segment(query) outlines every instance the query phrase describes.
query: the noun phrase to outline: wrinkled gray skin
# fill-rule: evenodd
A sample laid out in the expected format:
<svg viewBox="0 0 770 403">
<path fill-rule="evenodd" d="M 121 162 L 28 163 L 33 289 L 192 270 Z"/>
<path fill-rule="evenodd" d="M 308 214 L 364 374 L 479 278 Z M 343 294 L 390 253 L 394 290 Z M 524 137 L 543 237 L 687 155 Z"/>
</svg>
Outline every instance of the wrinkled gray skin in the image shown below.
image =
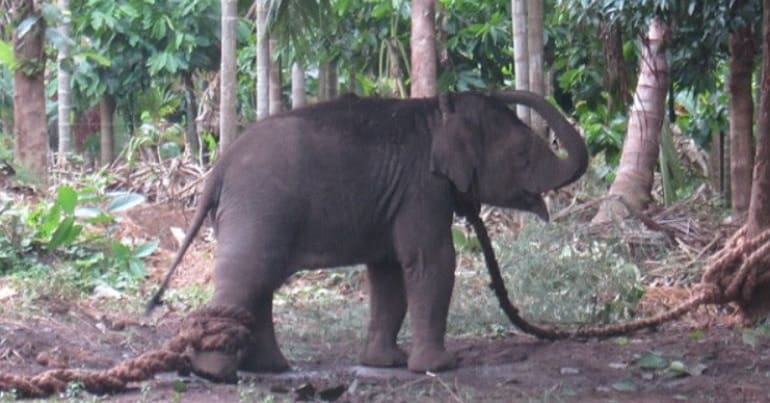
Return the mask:
<svg viewBox="0 0 770 403">
<path fill-rule="evenodd" d="M 458 191 L 487 204 L 531 211 L 547 220 L 547 211 L 540 193 L 572 183 L 583 174 L 589 161 L 584 141 L 559 112 L 540 97 L 526 92 L 500 92 L 487 95 L 476 93 L 447 94 L 439 98 L 402 100 L 358 98 L 352 95 L 271 117 L 249 127 L 224 153 L 208 177 L 193 221 L 169 272 L 168 279 L 208 214 L 213 221 L 218 239 L 212 304 L 231 304 L 250 310 L 255 319 L 252 347 L 234 354 L 197 352 L 192 359 L 195 372 L 215 380 L 234 381 L 236 370 L 277 372 L 289 367 L 277 344 L 272 319 L 272 294 L 290 275 L 301 269 L 366 264 L 370 287 L 370 320 L 360 362 L 370 366 L 406 366 L 413 371 L 439 371 L 453 368 L 457 361 L 444 345 L 447 315 L 454 281 L 455 253 L 450 230 Z M 528 105 L 545 118 L 569 156 L 559 159 L 542 140 L 517 118 L 508 106 L 517 103 Z M 408 354 L 397 345 L 396 338 L 407 312 L 414 337 Z M 165 282 L 154 301 L 159 301 Z"/>
</svg>

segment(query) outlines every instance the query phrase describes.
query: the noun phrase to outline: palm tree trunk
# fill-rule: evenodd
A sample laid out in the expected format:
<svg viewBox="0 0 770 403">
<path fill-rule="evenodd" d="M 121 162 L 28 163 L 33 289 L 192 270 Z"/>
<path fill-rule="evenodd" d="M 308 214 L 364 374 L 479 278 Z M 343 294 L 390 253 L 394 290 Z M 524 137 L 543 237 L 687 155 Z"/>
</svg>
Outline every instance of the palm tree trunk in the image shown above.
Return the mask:
<svg viewBox="0 0 770 403">
<path fill-rule="evenodd" d="M 518 90 L 529 90 L 529 59 L 527 29 L 527 0 L 512 0 L 512 15 L 514 64 L 515 88 Z M 529 125 L 531 121 L 530 116 L 530 110 L 526 107 L 520 105 L 516 107 L 517 114 L 524 123 Z"/>
<path fill-rule="evenodd" d="M 303 106 L 306 104 L 305 87 L 305 83 L 304 70 L 299 63 L 295 62 L 292 66 L 292 79 L 291 83 L 292 101 L 292 110 Z"/>
<path fill-rule="evenodd" d="M 222 0 L 221 47 L 220 76 L 219 139 L 219 151 L 225 150 L 230 143 L 235 140 L 237 134 L 236 89 L 236 68 L 237 16 L 237 0 Z"/>
<path fill-rule="evenodd" d="M 257 5 L 256 16 L 257 45 L 256 60 L 256 92 L 257 99 L 256 101 L 256 119 L 263 119 L 269 115 L 269 80 L 270 60 L 269 39 L 267 29 L 267 17 L 268 7 L 267 0 L 256 0 Z"/>
<path fill-rule="evenodd" d="M 45 91 L 45 83 L 44 76 L 45 68 L 44 41 L 45 23 L 33 0 L 22 0 L 17 10 L 25 14 L 18 16 L 17 21 L 32 19 L 36 22 L 22 33 L 14 29 L 13 38 L 14 57 L 16 61 L 26 68 L 17 68 L 14 73 L 14 93 L 13 98 L 15 147 L 14 156 L 17 163 L 37 176 L 41 183 L 47 183 L 48 148 L 48 137 L 46 124 Z"/>
<path fill-rule="evenodd" d="M 540 95 L 545 96 L 544 62 L 544 35 L 543 0 L 527 0 L 527 25 L 526 29 L 527 39 L 529 82 L 529 90 Z M 530 116 L 532 129 L 539 135 L 545 137 L 547 128 L 544 120 L 537 113 L 531 113 Z"/>
<path fill-rule="evenodd" d="M 729 130 L 730 144 L 731 206 L 733 217 L 737 218 L 745 216 L 749 206 L 752 182 L 753 156 L 752 134 L 753 120 L 752 78 L 754 55 L 753 31 L 750 24 L 737 29 L 729 35 L 730 61 L 730 68 L 728 81 L 730 96 L 729 110 L 730 124 Z"/>
<path fill-rule="evenodd" d="M 770 74 L 766 74 L 770 69 L 770 0 L 763 0 L 763 49 L 762 68 L 764 72 L 761 81 L 761 96 L 757 129 L 757 147 L 751 196 L 748 212 L 747 227 L 747 238 L 755 237 L 764 230 L 770 227 Z M 770 286 L 764 285 L 757 288 L 753 293 L 754 297 L 750 303 L 742 303 L 741 307 L 744 314 L 750 318 L 755 319 L 765 316 L 770 310 Z"/>
<path fill-rule="evenodd" d="M 604 222 L 616 215 L 624 217 L 629 214 L 626 207 L 636 210 L 644 209 L 651 199 L 651 191 L 659 147 L 660 134 L 665 112 L 665 102 L 669 79 L 669 70 L 664 47 L 664 40 L 668 33 L 668 28 L 663 21 L 655 17 L 651 21 L 647 35 L 643 40 L 643 46 L 640 61 L 640 72 L 633 103 L 629 115 L 627 132 L 616 177 L 609 190 L 609 194 L 622 198 L 623 204 L 612 198 L 601 205 L 593 222 Z"/>
<path fill-rule="evenodd" d="M 70 120 L 71 111 L 72 109 L 70 87 L 70 74 L 68 69 L 63 68 L 63 64 L 69 56 L 70 51 L 67 42 L 62 42 L 57 58 L 57 71 L 58 91 L 57 95 L 58 107 L 58 146 L 59 162 L 66 162 L 67 155 L 72 152 L 72 126 Z M 70 11 L 69 0 L 59 0 L 59 7 L 63 17 L 62 23 L 59 28 L 63 36 L 70 37 Z"/>
<path fill-rule="evenodd" d="M 435 0 L 412 0 L 411 21 L 411 79 L 411 98 L 433 97 L 437 94 L 436 78 L 437 74 L 436 57 L 436 47 L 434 23 L 435 15 Z M 392 63 L 397 63 L 397 57 Z"/>
<path fill-rule="evenodd" d="M 104 166 L 113 162 L 113 146 L 114 142 L 113 119 L 115 108 L 115 103 L 113 97 L 108 94 L 104 94 L 100 102 L 100 164 Z"/>
<path fill-rule="evenodd" d="M 185 140 L 188 153 L 193 158 L 198 158 L 200 146 L 199 139 L 197 132 L 196 118 L 197 108 L 197 102 L 195 94 L 195 89 L 191 72 L 187 71 L 182 73 L 183 84 L 185 96 L 185 118 L 186 122 L 185 133 Z"/>
<path fill-rule="evenodd" d="M 275 58 L 276 52 L 275 50 L 278 45 L 277 40 L 273 39 L 269 39 L 269 45 L 271 60 L 269 71 L 269 114 L 272 115 L 282 112 L 283 107 L 282 94 L 281 65 L 279 60 Z"/>
<path fill-rule="evenodd" d="M 337 96 L 338 84 L 336 64 L 334 61 L 324 61 L 319 64 L 319 90 L 318 99 L 321 101 L 329 100 Z"/>
</svg>

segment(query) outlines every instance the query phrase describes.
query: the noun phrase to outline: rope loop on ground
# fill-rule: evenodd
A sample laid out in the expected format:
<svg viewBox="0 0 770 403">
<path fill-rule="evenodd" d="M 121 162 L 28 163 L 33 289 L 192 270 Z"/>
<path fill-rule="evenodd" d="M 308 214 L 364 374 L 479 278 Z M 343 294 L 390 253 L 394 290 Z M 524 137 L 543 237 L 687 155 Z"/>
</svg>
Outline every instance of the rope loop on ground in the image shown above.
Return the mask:
<svg viewBox="0 0 770 403">
<path fill-rule="evenodd" d="M 15 391 L 18 397 L 29 398 L 45 397 L 64 391 L 70 382 L 80 382 L 86 391 L 97 394 L 115 393 L 125 390 L 128 383 L 144 381 L 151 378 L 157 373 L 174 371 L 188 375 L 192 369 L 187 353 L 189 348 L 199 351 L 223 350 L 232 352 L 244 347 L 249 341 L 253 327 L 253 319 L 247 311 L 234 306 L 219 305 L 204 307 L 191 313 L 185 318 L 178 334 L 159 349 L 150 351 L 132 359 L 126 360 L 107 370 L 93 370 L 63 369 L 49 370 L 34 376 L 6 374 L 0 373 L 0 391 Z"/>
</svg>

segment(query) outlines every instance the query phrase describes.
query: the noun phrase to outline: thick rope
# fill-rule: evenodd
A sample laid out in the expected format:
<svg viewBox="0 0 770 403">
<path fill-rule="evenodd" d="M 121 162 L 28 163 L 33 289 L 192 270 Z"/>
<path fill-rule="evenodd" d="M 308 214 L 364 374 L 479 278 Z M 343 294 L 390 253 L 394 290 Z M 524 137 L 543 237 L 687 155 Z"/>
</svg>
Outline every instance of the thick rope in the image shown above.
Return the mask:
<svg viewBox="0 0 770 403">
<path fill-rule="evenodd" d="M 124 391 L 128 383 L 144 381 L 161 372 L 176 371 L 183 374 L 189 374 L 191 370 L 190 361 L 186 353 L 189 347 L 199 351 L 235 351 L 248 343 L 253 325 L 251 315 L 243 309 L 232 306 L 211 306 L 193 312 L 186 317 L 179 333 L 157 350 L 147 352 L 135 358 L 124 361 L 109 369 L 103 370 L 55 369 L 32 376 L 17 375 L 0 373 L 0 391 L 15 391 L 18 397 L 29 398 L 45 397 L 64 391 L 70 382 L 80 382 L 86 391 L 97 394 L 104 394 Z"/>
<path fill-rule="evenodd" d="M 746 230 L 744 226 L 732 236 L 721 251 L 714 255 L 692 297 L 667 311 L 650 317 L 615 324 L 595 326 L 568 330 L 539 326 L 525 320 L 511 303 L 485 226 L 478 214 L 465 215 L 477 234 L 491 279 L 491 286 L 503 310 L 513 325 L 525 332 L 539 338 L 551 340 L 571 338 L 607 337 L 625 334 L 646 328 L 652 328 L 679 318 L 705 304 L 723 304 L 731 302 L 749 302 L 757 286 L 770 283 L 770 256 L 770 228 L 752 239 L 746 239 Z"/>
</svg>

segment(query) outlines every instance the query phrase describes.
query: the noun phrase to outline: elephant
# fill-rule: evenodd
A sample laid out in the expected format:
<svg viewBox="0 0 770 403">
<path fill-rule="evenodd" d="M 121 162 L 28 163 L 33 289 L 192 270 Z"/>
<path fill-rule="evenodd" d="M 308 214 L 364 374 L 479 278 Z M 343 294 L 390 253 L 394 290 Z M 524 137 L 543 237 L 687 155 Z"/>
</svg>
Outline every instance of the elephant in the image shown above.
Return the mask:
<svg viewBox="0 0 770 403">
<path fill-rule="evenodd" d="M 291 275 L 301 269 L 325 268 L 365 264 L 369 288 L 369 320 L 366 337 L 359 359 L 364 366 L 404 367 L 416 372 L 449 370 L 457 366 L 457 358 L 445 348 L 445 335 L 456 262 L 451 230 L 453 215 L 464 206 L 482 203 L 533 212 L 547 221 L 548 212 L 541 194 L 576 181 L 588 167 L 588 151 L 581 136 L 559 111 L 540 96 L 524 91 L 448 93 L 421 99 L 389 99 L 347 95 L 266 118 L 248 127 L 222 154 L 207 177 L 191 223 L 154 302 L 158 302 L 172 274 L 207 216 L 211 217 L 218 243 L 215 259 L 213 305 L 229 305 L 246 309 L 254 318 L 250 345 L 239 352 L 194 352 L 191 360 L 195 373 L 217 381 L 235 381 L 236 371 L 279 372 L 290 368 L 276 341 L 272 317 L 273 293 Z M 526 105 L 542 115 L 568 155 L 559 156 L 509 109 L 512 104 Z M 397 335 L 408 313 L 412 335 L 409 354 L 397 344 Z"/>
</svg>

